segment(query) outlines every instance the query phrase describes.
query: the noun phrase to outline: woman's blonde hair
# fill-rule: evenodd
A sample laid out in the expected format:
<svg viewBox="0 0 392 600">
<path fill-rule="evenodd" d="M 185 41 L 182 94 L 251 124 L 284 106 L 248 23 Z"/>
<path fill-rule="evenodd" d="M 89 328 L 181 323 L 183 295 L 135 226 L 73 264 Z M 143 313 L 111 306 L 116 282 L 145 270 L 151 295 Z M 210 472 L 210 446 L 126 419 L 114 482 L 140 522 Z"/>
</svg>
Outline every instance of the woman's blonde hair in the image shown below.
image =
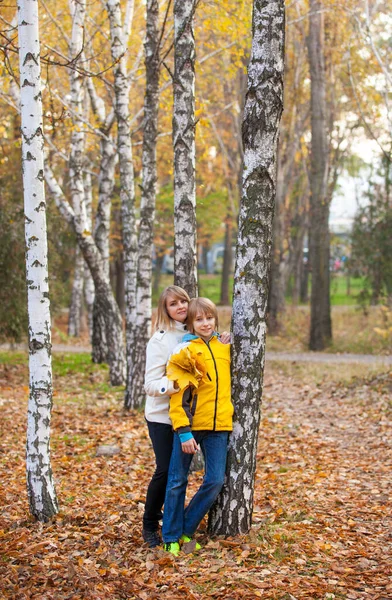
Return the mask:
<svg viewBox="0 0 392 600">
<path fill-rule="evenodd" d="M 176 285 L 172 285 L 167 287 L 161 294 L 158 303 L 156 320 L 155 327 L 157 331 L 161 329 L 166 330 L 173 328 L 174 324 L 167 311 L 166 302 L 168 297 L 172 296 L 176 298 L 186 300 L 189 304 L 190 300 L 188 293 L 182 288 Z"/>
<path fill-rule="evenodd" d="M 186 321 L 188 329 L 191 333 L 194 333 L 193 323 L 197 315 L 201 313 L 202 315 L 209 316 L 213 316 L 215 319 L 215 328 L 217 331 L 219 326 L 218 319 L 218 314 L 216 305 L 212 301 L 207 298 L 200 297 L 190 300 L 188 308 L 188 315 Z"/>
</svg>

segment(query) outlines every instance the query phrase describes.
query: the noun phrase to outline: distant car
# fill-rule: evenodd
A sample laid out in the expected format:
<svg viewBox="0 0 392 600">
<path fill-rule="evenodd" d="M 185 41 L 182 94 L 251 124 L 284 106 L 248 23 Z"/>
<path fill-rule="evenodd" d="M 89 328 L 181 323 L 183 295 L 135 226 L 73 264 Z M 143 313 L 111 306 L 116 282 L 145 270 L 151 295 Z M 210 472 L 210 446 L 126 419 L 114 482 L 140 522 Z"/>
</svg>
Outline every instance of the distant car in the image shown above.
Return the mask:
<svg viewBox="0 0 392 600">
<path fill-rule="evenodd" d="M 161 270 L 162 273 L 170 274 L 174 274 L 174 248 L 169 248 L 166 252 L 164 256 L 163 262 Z"/>
<path fill-rule="evenodd" d="M 221 273 L 223 268 L 224 250 L 224 244 L 214 244 L 210 250 L 207 255 L 207 272 L 217 274 Z M 232 250 L 232 263 L 231 270 L 234 271 L 235 261 L 235 251 L 236 249 L 233 245 Z"/>
</svg>

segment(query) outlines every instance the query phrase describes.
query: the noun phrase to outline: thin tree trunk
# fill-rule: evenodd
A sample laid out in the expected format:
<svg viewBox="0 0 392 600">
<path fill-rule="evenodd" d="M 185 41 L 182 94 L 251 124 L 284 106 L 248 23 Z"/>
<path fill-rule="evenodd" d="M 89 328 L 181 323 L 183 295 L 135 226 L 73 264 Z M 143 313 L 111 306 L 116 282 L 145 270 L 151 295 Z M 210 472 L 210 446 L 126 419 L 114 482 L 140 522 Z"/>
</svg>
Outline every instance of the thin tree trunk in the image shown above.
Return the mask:
<svg viewBox="0 0 392 600">
<path fill-rule="evenodd" d="M 145 402 L 144 379 L 147 342 L 151 334 L 151 316 L 152 312 L 151 293 L 152 271 L 153 232 L 156 198 L 157 166 L 156 151 L 158 120 L 159 94 L 159 0 L 147 0 L 145 52 L 146 78 L 146 89 L 144 107 L 144 124 L 142 170 L 142 191 L 139 233 L 139 252 L 137 268 L 136 326 L 137 334 L 134 341 L 133 358 L 131 368 L 128 373 L 125 403 L 125 408 L 135 408 L 140 406 Z"/>
<path fill-rule="evenodd" d="M 121 316 L 108 279 L 104 270 L 102 258 L 86 223 L 81 223 L 75 217 L 74 211 L 66 201 L 65 197 L 50 168 L 46 164 L 45 169 L 45 179 L 58 207 L 64 217 L 74 229 L 85 260 L 89 267 L 94 282 L 96 298 L 99 303 L 99 313 L 105 315 L 105 332 L 108 349 L 108 361 L 110 368 L 110 381 L 112 385 L 120 385 L 124 383 L 125 373 L 124 343 Z"/>
<path fill-rule="evenodd" d="M 100 161 L 98 181 L 98 202 L 94 230 L 94 240 L 102 257 L 104 273 L 109 282 L 110 272 L 110 248 L 109 244 L 110 226 L 111 201 L 115 178 L 115 168 L 117 157 L 115 146 L 110 133 L 114 120 L 114 111 L 107 116 L 104 103 L 98 96 L 94 86 L 92 78 L 88 78 L 87 85 L 94 114 L 98 118 L 101 133 L 100 142 Z M 92 339 L 92 358 L 94 363 L 104 363 L 108 361 L 108 352 L 106 334 L 105 315 L 99 313 L 100 304 L 95 299 L 93 308 Z"/>
<path fill-rule="evenodd" d="M 233 301 L 232 394 L 236 415 L 229 443 L 226 482 L 218 499 L 210 513 L 209 529 L 212 534 L 235 535 L 249 531 L 252 517 L 256 457 L 265 356 L 266 319 L 273 219 L 276 188 L 276 165 L 279 124 L 283 108 L 284 34 L 285 15 L 284 0 L 273 0 L 263 3 L 253 0 L 252 51 L 248 71 L 248 84 L 243 121 L 244 162 L 242 196 L 240 210 Z"/>
<path fill-rule="evenodd" d="M 174 230 L 175 234 L 174 249 L 174 283 L 185 289 L 191 297 L 196 297 L 197 291 L 196 192 L 195 169 L 195 99 L 194 95 L 195 81 L 195 47 L 193 31 L 193 19 L 195 7 L 195 0 L 174 0 L 174 59 L 175 63 L 174 74 L 173 142 L 174 154 Z"/>
<path fill-rule="evenodd" d="M 114 71 L 115 111 L 117 123 L 117 149 L 119 157 L 120 179 L 120 189 L 124 266 L 125 302 L 126 342 L 127 382 L 129 378 L 132 369 L 136 330 L 136 302 L 138 243 L 136 226 L 134 178 L 129 105 L 130 83 L 126 66 L 126 55 L 129 32 L 123 29 L 120 0 L 107 0 L 107 9 L 109 17 L 111 37 L 111 50 L 113 61 L 117 61 Z M 128 0 L 126 14 L 133 13 L 134 0 Z M 125 397 L 126 402 L 129 387 L 127 383 Z"/>
<path fill-rule="evenodd" d="M 26 270 L 29 328 L 29 389 L 26 458 L 27 489 L 31 514 L 38 520 L 47 521 L 58 512 L 58 504 L 52 474 L 50 455 L 50 427 L 53 391 L 52 384 L 51 349 L 51 327 L 48 280 L 46 213 L 44 178 L 43 136 L 38 2 L 34 0 L 18 0 L 18 11 L 22 151 L 26 252 Z"/>
<path fill-rule="evenodd" d="M 87 313 L 87 324 L 90 341 L 92 341 L 93 327 L 93 310 L 95 295 L 94 283 L 87 264 L 83 259 L 84 267 L 84 296 Z M 93 197 L 91 176 L 90 173 L 86 173 L 84 185 L 85 191 L 85 197 L 87 220 L 89 230 L 92 231 L 92 205 Z"/>
<path fill-rule="evenodd" d="M 75 217 L 79 222 L 79 227 L 82 222 L 87 222 L 87 216 L 85 204 L 85 196 L 83 176 L 84 134 L 82 119 L 84 112 L 84 95 L 83 80 L 80 74 L 75 70 L 70 70 L 70 89 L 71 103 L 73 110 L 73 123 L 69 163 L 69 173 L 72 201 Z M 73 294 L 70 310 L 69 322 L 74 334 L 80 335 L 80 322 L 82 310 L 83 294 L 83 280 L 84 268 L 82 255 L 76 252 Z M 70 52 L 72 58 L 78 57 L 83 49 L 83 33 L 86 5 L 85 0 L 78 2 L 74 0 L 69 0 L 72 22 L 72 34 Z"/>
<path fill-rule="evenodd" d="M 115 294 L 117 303 L 122 316 L 124 316 L 125 312 L 125 297 L 124 274 L 124 269 L 123 254 L 120 252 L 118 252 L 114 262 L 115 282 Z"/>
<path fill-rule="evenodd" d="M 159 292 L 159 289 L 161 277 L 161 272 L 163 264 L 164 258 L 164 252 L 163 250 L 160 252 L 157 251 L 156 256 L 155 267 L 153 277 L 153 284 L 152 291 L 155 296 L 157 296 Z"/>
<path fill-rule="evenodd" d="M 225 229 L 224 250 L 222 272 L 220 299 L 220 305 L 230 305 L 229 288 L 229 282 L 232 266 L 232 254 L 233 234 L 233 216 L 230 210 L 226 216 Z"/>
<path fill-rule="evenodd" d="M 311 313 L 310 339 L 309 344 L 310 350 L 322 350 L 329 344 L 332 338 L 331 310 L 330 305 L 330 274 L 329 270 L 330 250 L 329 223 L 328 178 L 328 149 L 326 103 L 326 89 L 324 55 L 324 17 L 319 0 L 310 0 L 309 34 L 307 42 L 310 69 L 311 91 L 311 128 L 312 132 L 311 153 L 311 167 L 310 186 L 311 190 L 310 211 L 310 261 L 312 272 Z"/>
<path fill-rule="evenodd" d="M 74 275 L 68 321 L 68 335 L 72 337 L 79 337 L 81 328 L 82 309 L 83 301 L 83 293 L 85 269 L 85 262 L 79 246 L 76 246 L 75 252 L 74 271 Z"/>
<path fill-rule="evenodd" d="M 45 179 L 61 213 L 74 229 L 85 260 L 88 265 L 94 282 L 99 314 L 104 315 L 105 322 L 104 327 L 108 349 L 107 356 L 110 369 L 110 381 L 112 385 L 120 385 L 124 383 L 125 370 L 122 319 L 105 271 L 102 258 L 88 226 L 84 190 L 82 168 L 82 159 L 84 138 L 83 125 L 78 115 L 83 115 L 81 75 L 76 70 L 71 73 L 71 100 L 75 124 L 71 139 L 70 168 L 70 179 L 72 203 L 73 207 L 68 204 L 62 191 L 49 167 L 45 165 Z M 85 1 L 70 0 L 70 6 L 73 19 L 71 50 L 71 55 L 74 59 L 82 55 L 83 47 L 83 23 L 85 12 Z"/>
<path fill-rule="evenodd" d="M 279 318 L 285 307 L 285 291 L 282 274 L 282 267 L 283 253 L 282 248 L 283 244 L 284 226 L 283 220 L 284 210 L 284 202 L 285 192 L 283 166 L 278 159 L 277 186 L 275 209 L 273 224 L 273 230 L 271 259 L 270 282 L 268 304 L 268 333 L 275 336 L 279 331 L 280 327 Z"/>
</svg>

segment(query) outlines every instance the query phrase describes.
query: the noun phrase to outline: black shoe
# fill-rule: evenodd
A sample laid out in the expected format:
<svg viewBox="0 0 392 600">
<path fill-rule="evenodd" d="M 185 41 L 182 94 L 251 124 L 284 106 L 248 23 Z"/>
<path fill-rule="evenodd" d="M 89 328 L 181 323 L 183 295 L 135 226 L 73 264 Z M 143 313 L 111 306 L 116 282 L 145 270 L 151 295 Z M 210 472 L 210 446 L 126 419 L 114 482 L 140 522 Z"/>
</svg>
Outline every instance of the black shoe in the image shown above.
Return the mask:
<svg viewBox="0 0 392 600">
<path fill-rule="evenodd" d="M 148 545 L 151 548 L 157 547 L 157 546 L 161 545 L 161 539 L 159 534 L 157 530 L 153 531 L 148 531 L 150 530 L 143 529 L 142 534 L 142 536 L 144 540 Z"/>
</svg>

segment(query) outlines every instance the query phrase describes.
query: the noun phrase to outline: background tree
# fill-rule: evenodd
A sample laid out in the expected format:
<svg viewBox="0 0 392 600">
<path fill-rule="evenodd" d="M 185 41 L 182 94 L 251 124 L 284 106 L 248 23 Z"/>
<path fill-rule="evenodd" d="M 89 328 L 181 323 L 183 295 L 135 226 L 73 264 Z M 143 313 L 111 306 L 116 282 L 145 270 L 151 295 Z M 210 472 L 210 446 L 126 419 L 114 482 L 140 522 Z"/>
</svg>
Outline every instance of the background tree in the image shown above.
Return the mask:
<svg viewBox="0 0 392 600">
<path fill-rule="evenodd" d="M 311 350 L 322 350 L 329 344 L 332 338 L 332 332 L 330 298 L 330 276 L 329 265 L 330 257 L 328 175 L 329 165 L 328 150 L 326 102 L 326 84 L 324 54 L 324 16 L 320 0 L 310 0 L 309 31 L 307 43 L 310 69 L 311 91 L 311 130 L 312 134 L 311 151 L 310 187 L 311 191 L 310 202 L 310 235 L 309 252 L 312 277 L 310 340 L 309 345 Z"/>
<path fill-rule="evenodd" d="M 160 55 L 159 50 L 160 39 L 159 32 L 159 0 L 147 0 L 146 13 L 145 63 L 146 67 L 146 88 L 144 108 L 143 139 L 142 190 L 138 244 L 137 280 L 136 303 L 136 328 L 131 369 L 128 380 L 128 390 L 125 403 L 126 408 L 141 406 L 145 400 L 144 381 L 146 354 L 146 346 L 151 333 L 151 323 L 152 305 L 151 301 L 152 279 L 153 225 L 154 221 L 156 198 L 157 168 L 156 152 L 158 120 Z"/>
<path fill-rule="evenodd" d="M 248 83 L 244 109 L 243 132 L 244 163 L 234 284 L 232 329 L 234 336 L 232 351 L 232 396 L 235 407 L 235 417 L 233 431 L 230 437 L 227 467 L 227 480 L 219 497 L 210 514 L 209 529 L 212 533 L 230 535 L 248 532 L 251 525 L 256 457 L 265 360 L 266 318 L 271 248 L 272 227 L 276 189 L 276 167 L 279 124 L 283 108 L 284 46 L 285 30 L 285 9 L 283 0 L 273 0 L 265 4 L 255 0 L 253 6 L 252 39 L 252 51 L 248 71 Z"/>
<path fill-rule="evenodd" d="M 365 276 L 365 284 L 360 294 L 361 301 L 366 307 L 366 303 L 377 304 L 383 300 L 392 306 L 392 203 L 390 194 L 392 169 L 391 162 L 384 158 L 382 169 L 375 173 L 369 182 L 369 189 L 367 195 L 368 203 L 359 209 L 355 219 L 352 235 L 352 254 L 350 264 L 351 271 L 356 271 Z"/>
<path fill-rule="evenodd" d="M 195 8 L 195 0 L 174 0 L 174 75 L 173 88 L 174 94 L 173 125 L 174 171 L 174 229 L 175 233 L 174 242 L 174 282 L 186 290 L 191 297 L 197 296 L 196 191 L 195 167 L 195 46 L 193 28 L 193 20 Z"/>
<path fill-rule="evenodd" d="M 46 220 L 46 208 L 44 184 L 42 103 L 41 92 L 39 29 L 38 4 L 37 0 L 20 0 L 18 4 L 18 18 L 22 150 L 23 180 L 25 216 L 26 261 L 26 270 L 29 324 L 29 357 L 30 391 L 29 395 L 26 458 L 27 488 L 31 513 L 40 521 L 46 521 L 59 511 L 53 480 L 50 457 L 50 428 L 53 388 L 52 383 L 51 354 L 51 325 L 49 301 L 47 255 Z"/>
</svg>

